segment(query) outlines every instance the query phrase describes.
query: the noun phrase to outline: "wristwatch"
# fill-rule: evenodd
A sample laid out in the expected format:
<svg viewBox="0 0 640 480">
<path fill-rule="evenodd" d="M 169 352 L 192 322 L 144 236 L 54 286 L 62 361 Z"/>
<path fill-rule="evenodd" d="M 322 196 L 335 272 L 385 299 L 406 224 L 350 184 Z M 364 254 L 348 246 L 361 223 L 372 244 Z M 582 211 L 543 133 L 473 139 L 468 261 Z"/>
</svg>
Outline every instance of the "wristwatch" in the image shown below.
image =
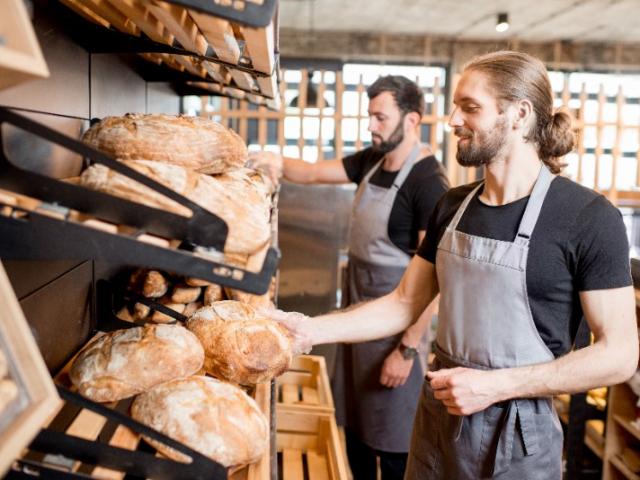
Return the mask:
<svg viewBox="0 0 640 480">
<path fill-rule="evenodd" d="M 398 345 L 398 350 L 402 356 L 405 360 L 414 359 L 418 354 L 418 350 L 415 348 L 408 346 L 404 345 L 401 341 Z"/>
</svg>

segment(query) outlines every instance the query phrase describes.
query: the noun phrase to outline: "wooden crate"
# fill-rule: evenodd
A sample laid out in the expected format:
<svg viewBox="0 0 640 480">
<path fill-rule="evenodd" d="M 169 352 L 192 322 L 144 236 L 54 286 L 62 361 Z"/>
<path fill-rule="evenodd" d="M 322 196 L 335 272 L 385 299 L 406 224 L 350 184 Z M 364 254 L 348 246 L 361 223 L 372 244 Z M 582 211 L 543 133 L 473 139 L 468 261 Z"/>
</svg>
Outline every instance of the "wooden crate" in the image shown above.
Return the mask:
<svg viewBox="0 0 640 480">
<path fill-rule="evenodd" d="M 305 411 L 282 405 L 278 405 L 277 410 L 277 431 L 276 438 L 277 450 L 282 473 L 279 477 L 285 480 L 301 480 L 305 478 L 312 480 L 347 480 L 347 462 L 341 446 L 339 434 L 334 415 L 330 413 L 309 410 Z"/>
<path fill-rule="evenodd" d="M 0 262 L 0 349 L 5 360 L 2 374 L 3 394 L 0 398 L 3 404 L 0 410 L 0 476 L 3 474 L 23 448 L 32 440 L 48 417 L 59 407 L 60 401 L 53 383 L 11 286 L 2 264 Z"/>
<path fill-rule="evenodd" d="M 22 0 L 2 0 L 2 15 L 0 15 L 0 89 L 11 86 L 26 80 L 48 77 L 49 73 L 26 9 Z"/>
<path fill-rule="evenodd" d="M 302 355 L 295 358 L 289 370 L 276 379 L 277 395 L 278 404 L 297 409 L 331 413 L 335 411 L 324 356 Z"/>
</svg>

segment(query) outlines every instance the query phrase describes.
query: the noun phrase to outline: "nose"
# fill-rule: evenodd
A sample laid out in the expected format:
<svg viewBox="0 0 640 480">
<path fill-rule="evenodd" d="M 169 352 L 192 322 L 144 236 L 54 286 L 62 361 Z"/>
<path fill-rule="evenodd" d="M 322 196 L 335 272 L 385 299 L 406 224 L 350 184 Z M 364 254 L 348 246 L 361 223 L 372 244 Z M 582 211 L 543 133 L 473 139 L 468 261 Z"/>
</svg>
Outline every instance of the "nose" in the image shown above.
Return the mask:
<svg viewBox="0 0 640 480">
<path fill-rule="evenodd" d="M 459 107 L 455 106 L 453 111 L 451 113 L 448 121 L 448 125 L 453 128 L 460 126 L 463 126 L 463 122 Z"/>
<path fill-rule="evenodd" d="M 369 119 L 368 126 L 368 131 L 370 132 L 374 132 L 376 129 L 376 122 L 374 117 L 370 117 Z"/>
</svg>

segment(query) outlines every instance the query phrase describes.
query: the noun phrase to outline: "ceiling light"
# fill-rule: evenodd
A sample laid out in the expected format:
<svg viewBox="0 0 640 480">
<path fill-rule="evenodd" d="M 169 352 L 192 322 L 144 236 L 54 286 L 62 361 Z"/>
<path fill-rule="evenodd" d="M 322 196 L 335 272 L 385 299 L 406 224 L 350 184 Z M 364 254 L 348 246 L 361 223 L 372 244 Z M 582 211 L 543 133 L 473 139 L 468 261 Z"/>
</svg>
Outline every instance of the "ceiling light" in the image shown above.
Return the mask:
<svg viewBox="0 0 640 480">
<path fill-rule="evenodd" d="M 508 14 L 505 12 L 501 13 L 498 13 L 497 16 L 496 31 L 501 33 L 507 31 L 509 28 Z"/>
</svg>

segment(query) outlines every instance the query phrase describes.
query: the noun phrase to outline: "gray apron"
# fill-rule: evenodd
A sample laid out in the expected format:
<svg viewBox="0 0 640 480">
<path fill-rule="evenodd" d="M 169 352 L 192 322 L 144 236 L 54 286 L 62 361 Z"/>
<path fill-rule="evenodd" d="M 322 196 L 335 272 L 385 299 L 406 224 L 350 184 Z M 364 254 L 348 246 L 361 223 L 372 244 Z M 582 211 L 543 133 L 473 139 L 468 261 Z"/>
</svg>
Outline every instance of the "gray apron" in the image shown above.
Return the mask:
<svg viewBox="0 0 640 480">
<path fill-rule="evenodd" d="M 413 366 L 405 385 L 395 388 L 388 388 L 381 385 L 379 380 L 384 360 L 400 342 L 402 334 L 383 339 L 355 344 L 338 344 L 332 386 L 338 423 L 345 426 L 371 448 L 387 452 L 408 452 L 413 422 L 423 380 L 423 372 L 417 359 L 413 362 Z M 385 159 L 380 160 L 367 174 L 360 183 L 354 200 L 350 228 L 349 261 L 343 290 L 347 306 L 386 295 L 397 286 L 410 260 L 410 256 L 393 244 L 388 235 L 389 218 L 396 195 L 418 158 L 420 145 L 416 145 L 398 173 L 391 188 L 385 188 L 370 184 L 369 180 Z"/>
<path fill-rule="evenodd" d="M 553 175 L 543 166 L 523 216 L 514 242 L 507 242 L 465 234 L 455 230 L 468 205 L 482 184 L 468 195 L 447 228 L 438 246 L 436 268 L 441 293 L 435 369 L 460 366 L 482 369 L 518 367 L 552 361 L 554 357 L 541 338 L 534 323 L 528 301 L 526 282 L 526 269 L 530 239 Z M 450 415 L 442 403 L 434 398 L 429 383 L 425 381 L 415 422 L 409 459 L 405 479 L 532 479 L 561 480 L 562 431 L 550 398 L 516 399 L 493 405 L 485 410 L 469 416 Z"/>
</svg>

